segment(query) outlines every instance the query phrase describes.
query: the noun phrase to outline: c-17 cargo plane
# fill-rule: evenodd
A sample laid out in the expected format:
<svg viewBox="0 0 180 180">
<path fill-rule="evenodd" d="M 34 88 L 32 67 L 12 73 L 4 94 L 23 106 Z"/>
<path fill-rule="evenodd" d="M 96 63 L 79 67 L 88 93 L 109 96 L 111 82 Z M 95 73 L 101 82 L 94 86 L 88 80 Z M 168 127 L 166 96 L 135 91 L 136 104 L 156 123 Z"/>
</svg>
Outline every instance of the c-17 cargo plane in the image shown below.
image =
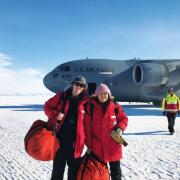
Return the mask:
<svg viewBox="0 0 180 180">
<path fill-rule="evenodd" d="M 137 102 L 152 102 L 156 105 L 161 103 L 161 101 L 164 96 L 169 88 L 172 87 L 177 95 L 180 96 L 180 59 L 154 60 L 142 60 L 138 59 L 122 60 L 100 59 L 90 59 L 86 58 L 86 59 L 70 61 L 62 64 L 58 66 L 44 77 L 43 81 L 45 86 L 50 90 L 55 93 L 62 91 L 68 86 L 74 77 L 80 75 L 84 76 L 87 80 L 88 84 L 88 88 L 89 94 L 93 94 L 97 86 L 101 83 L 107 84 L 116 100 L 118 101 Z"/>
</svg>

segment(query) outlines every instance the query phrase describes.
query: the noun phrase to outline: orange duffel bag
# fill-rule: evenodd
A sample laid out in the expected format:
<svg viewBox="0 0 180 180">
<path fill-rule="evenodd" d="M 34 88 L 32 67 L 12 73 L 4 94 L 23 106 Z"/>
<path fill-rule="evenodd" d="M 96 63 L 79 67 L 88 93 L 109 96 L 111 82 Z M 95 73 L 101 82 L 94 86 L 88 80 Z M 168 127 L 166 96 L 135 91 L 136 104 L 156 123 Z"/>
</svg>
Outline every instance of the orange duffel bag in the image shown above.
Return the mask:
<svg viewBox="0 0 180 180">
<path fill-rule="evenodd" d="M 109 180 L 110 178 L 109 172 L 108 168 L 107 163 L 102 162 L 98 160 L 96 156 L 91 152 L 90 154 L 85 154 L 82 161 L 80 165 L 80 167 L 77 174 L 77 180 Z"/>
<path fill-rule="evenodd" d="M 27 133 L 24 139 L 24 143 L 26 151 L 30 156 L 37 160 L 45 161 L 49 161 L 54 159 L 56 153 L 60 146 L 59 140 L 56 137 L 53 131 L 48 130 L 46 127 L 46 122 L 45 122 L 41 120 L 36 120 L 32 125 L 28 132 Z"/>
</svg>

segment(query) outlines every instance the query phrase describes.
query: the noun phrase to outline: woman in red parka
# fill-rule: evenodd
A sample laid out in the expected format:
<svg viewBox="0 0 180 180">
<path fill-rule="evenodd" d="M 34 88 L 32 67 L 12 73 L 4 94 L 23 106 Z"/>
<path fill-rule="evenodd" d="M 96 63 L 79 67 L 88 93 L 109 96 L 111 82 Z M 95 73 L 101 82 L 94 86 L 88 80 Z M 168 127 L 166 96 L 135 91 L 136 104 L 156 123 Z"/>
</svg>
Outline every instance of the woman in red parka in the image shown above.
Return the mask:
<svg viewBox="0 0 180 180">
<path fill-rule="evenodd" d="M 86 92 L 86 79 L 81 76 L 77 76 L 72 82 L 72 87 L 65 91 L 66 92 L 58 93 L 53 97 L 51 98 L 45 103 L 44 110 L 49 119 L 47 123 L 49 129 L 53 130 L 56 129 L 56 131 L 56 135 L 60 142 L 60 147 L 56 154 L 56 155 L 53 161 L 53 168 L 52 173 L 51 180 L 63 180 L 64 173 L 66 164 L 67 162 L 68 168 L 68 180 L 76 180 L 77 171 L 79 167 L 80 161 L 80 157 L 82 153 L 84 145 L 84 139 L 85 139 L 83 122 L 84 118 L 84 105 L 88 99 Z M 63 124 L 57 130 L 58 124 Z"/>
<path fill-rule="evenodd" d="M 114 129 L 118 134 L 120 136 L 127 126 L 128 119 L 121 106 L 114 103 L 111 99 L 111 93 L 109 88 L 104 84 L 100 84 L 95 92 L 95 96 L 88 102 L 87 107 L 87 113 L 85 113 L 85 119 L 84 123 L 85 127 L 85 142 L 89 151 L 90 149 L 101 161 L 105 162 L 109 162 L 110 167 L 111 179 L 114 180 L 121 180 L 121 175 L 120 160 L 122 157 L 122 146 L 112 139 L 110 135 Z"/>
</svg>

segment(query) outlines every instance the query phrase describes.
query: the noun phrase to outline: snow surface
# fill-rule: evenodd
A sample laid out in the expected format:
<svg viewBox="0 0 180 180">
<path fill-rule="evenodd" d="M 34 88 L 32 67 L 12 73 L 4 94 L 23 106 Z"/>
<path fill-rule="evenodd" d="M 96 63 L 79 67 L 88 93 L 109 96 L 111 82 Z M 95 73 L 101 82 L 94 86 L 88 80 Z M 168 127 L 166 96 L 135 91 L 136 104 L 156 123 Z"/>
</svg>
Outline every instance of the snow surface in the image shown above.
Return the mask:
<svg viewBox="0 0 180 180">
<path fill-rule="evenodd" d="M 123 158 L 121 161 L 124 179 L 129 180 L 157 180 L 161 179 L 168 180 L 180 180 L 180 117 L 176 118 L 175 130 L 176 132 L 172 137 L 167 130 L 167 121 L 166 117 L 162 116 L 162 112 L 160 108 L 155 107 L 151 104 L 133 103 L 129 104 L 127 103 L 123 103 L 123 107 L 129 118 L 129 122 L 128 127 L 125 132 L 124 137 L 129 143 L 128 147 L 123 147 Z M 0 180 L 46 180 L 50 179 L 52 168 L 52 162 L 44 162 L 36 161 L 27 154 L 24 149 L 24 137 L 34 120 L 39 119 L 47 120 L 47 118 L 44 114 L 43 107 L 44 102 L 50 98 L 49 96 L 0 96 Z"/>
</svg>

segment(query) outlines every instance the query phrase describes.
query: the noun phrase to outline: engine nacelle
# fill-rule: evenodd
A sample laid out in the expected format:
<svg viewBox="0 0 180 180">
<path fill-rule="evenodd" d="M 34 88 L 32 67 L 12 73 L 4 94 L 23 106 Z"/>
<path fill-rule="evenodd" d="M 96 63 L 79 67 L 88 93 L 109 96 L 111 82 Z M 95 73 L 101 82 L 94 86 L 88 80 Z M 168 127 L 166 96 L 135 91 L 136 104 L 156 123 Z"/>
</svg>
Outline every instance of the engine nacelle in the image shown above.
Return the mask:
<svg viewBox="0 0 180 180">
<path fill-rule="evenodd" d="M 133 69 L 133 82 L 138 85 L 154 86 L 161 85 L 165 85 L 168 81 L 168 68 L 165 64 L 147 63 L 142 63 L 140 64 L 136 64 L 134 68 Z"/>
</svg>

